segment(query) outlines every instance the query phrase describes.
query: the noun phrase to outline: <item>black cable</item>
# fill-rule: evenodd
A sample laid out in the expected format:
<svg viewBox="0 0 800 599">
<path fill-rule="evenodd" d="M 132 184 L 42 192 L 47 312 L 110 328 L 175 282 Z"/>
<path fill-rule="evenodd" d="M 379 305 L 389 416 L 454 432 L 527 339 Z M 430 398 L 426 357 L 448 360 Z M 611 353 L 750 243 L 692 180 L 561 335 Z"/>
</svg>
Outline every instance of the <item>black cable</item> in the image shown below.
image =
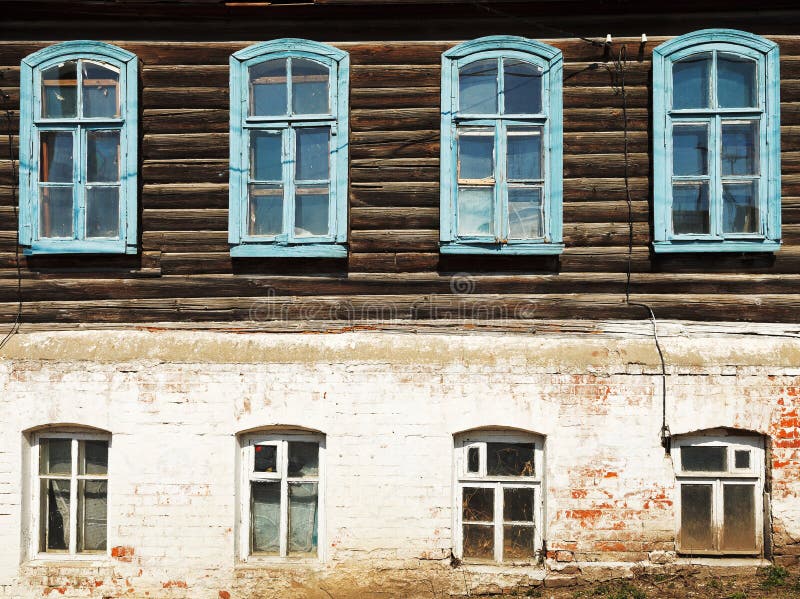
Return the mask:
<svg viewBox="0 0 800 599">
<path fill-rule="evenodd" d="M 13 124 L 10 102 L 10 95 L 0 89 L 0 94 L 3 100 L 3 109 L 6 117 L 9 160 L 11 165 L 12 175 L 12 180 L 11 184 L 12 192 L 12 203 L 14 214 L 14 223 L 19 221 L 18 215 L 17 188 L 18 183 L 16 163 L 14 159 Z M 17 311 L 11 328 L 0 342 L 0 350 L 4 347 L 12 336 L 19 331 L 22 315 L 23 306 L 22 293 L 22 276 L 18 240 L 15 240 L 14 246 L 15 250 L 15 259 L 17 279 Z"/>
</svg>

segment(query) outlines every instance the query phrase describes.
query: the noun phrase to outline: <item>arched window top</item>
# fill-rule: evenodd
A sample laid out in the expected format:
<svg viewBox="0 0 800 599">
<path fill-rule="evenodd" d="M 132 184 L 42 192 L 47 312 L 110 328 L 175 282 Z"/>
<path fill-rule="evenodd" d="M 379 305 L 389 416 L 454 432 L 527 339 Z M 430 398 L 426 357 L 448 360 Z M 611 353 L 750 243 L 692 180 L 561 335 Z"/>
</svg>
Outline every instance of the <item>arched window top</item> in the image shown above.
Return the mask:
<svg viewBox="0 0 800 599">
<path fill-rule="evenodd" d="M 326 44 L 301 39 L 287 38 L 252 45 L 231 55 L 231 162 L 229 239 L 232 255 L 242 257 L 342 257 L 346 256 L 348 155 L 348 108 L 349 54 Z"/>
<path fill-rule="evenodd" d="M 458 45 L 442 54 L 441 118 L 441 216 L 440 237 L 442 253 L 477 254 L 558 254 L 563 251 L 561 214 L 562 196 L 562 55 L 560 50 L 537 41 L 515 36 L 487 36 Z"/>
<path fill-rule="evenodd" d="M 52 45 L 42 49 L 28 56 L 22 61 L 23 65 L 33 68 L 43 68 L 50 64 L 77 57 L 86 58 L 94 57 L 115 63 L 119 66 L 132 61 L 136 61 L 136 55 L 126 50 L 104 42 L 89 40 L 73 40 Z"/>
<path fill-rule="evenodd" d="M 677 252 L 776 251 L 780 245 L 780 90 L 778 46 L 769 40 L 747 32 L 723 29 L 709 29 L 690 33 L 666 42 L 653 51 L 654 250 L 658 252 Z"/>
<path fill-rule="evenodd" d="M 137 79 L 138 60 L 134 54 L 104 42 L 80 40 L 56 44 L 35 52 L 22 61 L 20 72 L 20 242 L 28 253 L 137 253 L 138 100 Z"/>
<path fill-rule="evenodd" d="M 757 35 L 748 32 L 730 29 L 705 29 L 679 36 L 660 45 L 654 51 L 654 56 L 663 57 L 668 57 L 686 50 L 697 51 L 699 46 L 707 44 L 729 44 L 742 48 L 749 48 L 763 54 L 779 51 L 776 43 Z"/>
</svg>

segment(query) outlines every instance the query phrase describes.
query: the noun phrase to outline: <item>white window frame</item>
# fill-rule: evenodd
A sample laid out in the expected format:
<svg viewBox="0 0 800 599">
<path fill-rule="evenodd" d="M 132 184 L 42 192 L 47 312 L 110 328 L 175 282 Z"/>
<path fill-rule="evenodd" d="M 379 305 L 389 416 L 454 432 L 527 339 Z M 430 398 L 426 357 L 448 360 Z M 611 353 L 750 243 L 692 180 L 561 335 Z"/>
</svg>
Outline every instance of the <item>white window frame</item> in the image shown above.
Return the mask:
<svg viewBox="0 0 800 599">
<path fill-rule="evenodd" d="M 325 435 L 319 434 L 287 431 L 249 434 L 242 437 L 241 442 L 239 509 L 239 555 L 242 562 L 323 562 L 325 542 L 325 504 L 324 500 L 325 474 Z M 287 556 L 288 542 L 288 485 L 292 482 L 316 483 L 318 496 L 317 515 L 317 556 Z M 268 555 L 251 552 L 251 485 L 252 481 L 280 481 L 281 488 L 280 505 L 280 546 L 279 555 Z M 319 471 L 317 477 L 291 478 L 287 476 L 288 456 L 288 445 L 289 441 L 318 443 Z M 254 473 L 255 445 L 272 445 L 276 447 L 277 473 Z"/>
<path fill-rule="evenodd" d="M 454 477 L 454 508 L 453 513 L 454 555 L 467 563 L 501 563 L 505 565 L 530 565 L 542 561 L 539 552 L 543 549 L 544 481 L 544 437 L 533 433 L 513 431 L 492 430 L 466 433 L 456 436 L 455 444 Z M 504 560 L 502 555 L 503 547 L 503 492 L 504 488 L 532 488 L 534 492 L 534 548 L 537 555 L 528 560 Z M 494 538 L 494 558 L 490 560 L 475 558 L 463 558 L 463 510 L 462 501 L 464 487 L 494 489 L 493 514 Z M 487 444 L 492 442 L 509 443 L 535 443 L 534 456 L 534 477 L 511 476 L 488 476 L 486 472 L 487 458 Z M 475 447 L 479 449 L 479 470 L 476 474 L 468 472 L 468 450 Z"/>
<path fill-rule="evenodd" d="M 673 443 L 673 461 L 676 479 L 675 496 L 675 536 L 678 553 L 684 555 L 735 556 L 744 555 L 762 555 L 764 544 L 764 496 L 765 458 L 764 439 L 758 436 L 727 436 L 723 432 L 705 435 L 693 435 L 683 436 Z M 721 549 L 724 512 L 723 497 L 725 484 L 742 484 L 754 486 L 755 534 L 756 546 L 754 550 L 725 550 Z M 706 550 L 681 548 L 681 492 L 683 484 L 694 485 L 710 485 L 712 489 L 712 505 L 713 547 Z M 682 447 L 702 447 L 725 446 L 728 471 L 689 471 L 682 468 Z M 736 450 L 747 450 L 751 452 L 749 468 L 737 469 L 735 465 L 735 454 Z"/>
<path fill-rule="evenodd" d="M 110 519 L 111 513 L 110 493 L 108 488 L 111 465 L 112 440 L 110 434 L 79 432 L 69 430 L 49 431 L 34 433 L 32 438 L 30 460 L 31 497 L 29 554 L 34 559 L 52 561 L 66 560 L 91 561 L 108 558 L 110 554 L 110 546 L 108 532 L 111 527 Z M 40 442 L 46 439 L 70 439 L 71 445 L 70 501 L 69 549 L 65 551 L 42 551 L 40 543 L 42 526 L 41 517 L 41 488 L 40 481 L 44 478 L 60 478 L 66 480 L 66 477 L 50 477 L 46 475 L 40 475 Z M 107 480 L 106 550 L 93 552 L 77 552 L 78 480 Z M 78 447 L 80 441 L 105 441 L 108 445 L 108 467 L 106 475 L 78 475 Z"/>
</svg>

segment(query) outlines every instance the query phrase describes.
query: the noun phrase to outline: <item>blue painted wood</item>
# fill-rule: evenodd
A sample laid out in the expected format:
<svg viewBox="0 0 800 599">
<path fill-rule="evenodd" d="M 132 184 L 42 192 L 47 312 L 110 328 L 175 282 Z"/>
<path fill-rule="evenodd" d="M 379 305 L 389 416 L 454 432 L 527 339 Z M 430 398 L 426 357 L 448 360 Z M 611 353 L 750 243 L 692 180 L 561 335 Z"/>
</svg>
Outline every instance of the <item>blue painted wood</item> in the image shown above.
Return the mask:
<svg viewBox="0 0 800 599">
<path fill-rule="evenodd" d="M 253 256 L 289 257 L 306 256 L 331 257 L 346 256 L 349 143 L 349 54 L 329 45 L 302 39 L 286 38 L 256 44 L 233 54 L 230 59 L 230 149 L 229 194 L 229 229 L 228 240 L 231 245 L 231 255 L 243 257 Z M 250 66 L 269 60 L 294 57 L 310 59 L 327 66 L 330 70 L 329 103 L 332 112 L 328 115 L 284 115 L 277 117 L 249 117 L 248 112 L 249 83 L 248 70 Z M 295 128 L 314 124 L 331 126 L 329 218 L 329 234 L 324 236 L 294 237 L 294 168 Z M 266 130 L 282 131 L 282 152 L 284 196 L 284 231 L 273 237 L 254 237 L 247 234 L 249 164 L 249 131 Z"/>
<path fill-rule="evenodd" d="M 563 118 L 562 99 L 563 59 L 561 51 L 549 45 L 522 37 L 501 35 L 485 37 L 463 43 L 442 54 L 441 108 L 440 247 L 442 253 L 503 254 L 557 254 L 562 252 L 563 152 Z M 527 115 L 471 115 L 458 112 L 458 69 L 474 61 L 492 59 L 516 58 L 538 66 L 542 69 L 542 113 Z M 540 240 L 508 241 L 508 186 L 505 175 L 506 153 L 506 125 L 543 125 L 542 149 L 544 156 L 543 202 L 544 208 L 544 237 Z M 496 156 L 495 177 L 494 230 L 492 236 L 485 238 L 466 238 L 458 236 L 457 183 L 457 154 L 456 139 L 457 125 L 490 127 L 495 129 L 495 148 Z M 498 90 L 503 90 L 503 68 L 498 68 Z"/>
<path fill-rule="evenodd" d="M 21 62 L 20 81 L 20 183 L 19 240 L 26 254 L 81 253 L 137 253 L 138 192 L 138 60 L 134 54 L 110 44 L 91 40 L 75 40 L 52 45 L 28 56 Z M 58 63 L 80 59 L 95 60 L 119 68 L 120 118 L 71 118 L 41 119 L 41 94 L 40 77 L 43 70 Z M 84 199 L 83 185 L 77 183 L 85 180 L 85 154 L 82 141 L 86 128 L 120 128 L 120 237 L 115 239 L 86 239 L 83 233 Z M 57 129 L 73 131 L 76 146 L 73 179 L 76 188 L 74 224 L 75 237 L 71 239 L 40 239 L 38 231 L 39 199 L 39 157 L 38 130 Z"/>
<path fill-rule="evenodd" d="M 683 35 L 658 46 L 653 52 L 653 88 L 654 252 L 754 252 L 775 251 L 779 250 L 781 237 L 780 144 L 780 98 L 779 49 L 774 42 L 747 32 L 725 29 L 706 29 Z M 712 89 L 716 74 L 716 57 L 719 52 L 741 55 L 756 61 L 759 93 L 759 107 L 742 109 L 716 108 L 671 110 L 673 92 L 672 64 L 698 52 L 713 53 Z M 756 119 L 760 121 L 759 230 L 754 234 L 722 234 L 722 185 L 719 165 L 722 117 Z M 709 235 L 677 235 L 672 232 L 672 174 L 673 170 L 672 125 L 680 121 L 689 122 L 708 121 L 711 133 L 709 172 L 711 225 Z"/>
</svg>

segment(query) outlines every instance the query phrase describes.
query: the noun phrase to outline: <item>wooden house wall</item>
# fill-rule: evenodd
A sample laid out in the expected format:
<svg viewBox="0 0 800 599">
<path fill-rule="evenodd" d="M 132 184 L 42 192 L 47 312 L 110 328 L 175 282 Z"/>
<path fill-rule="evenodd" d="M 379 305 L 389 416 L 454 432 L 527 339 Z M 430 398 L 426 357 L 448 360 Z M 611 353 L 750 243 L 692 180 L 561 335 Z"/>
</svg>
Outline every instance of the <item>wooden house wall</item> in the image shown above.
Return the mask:
<svg viewBox="0 0 800 599">
<path fill-rule="evenodd" d="M 438 12 L 403 19 L 360 6 L 360 13 L 314 13 L 314 17 L 243 19 L 192 16 L 179 25 L 177 15 L 156 6 L 144 14 L 89 19 L 82 8 L 60 23 L 52 13 L 18 17 L 14 34 L 0 41 L 0 258 L 0 323 L 13 321 L 18 310 L 16 179 L 20 59 L 58 39 L 104 39 L 135 53 L 140 58 L 140 256 L 21 256 L 22 320 L 44 322 L 239 320 L 253 318 L 253 306 L 270 305 L 269 318 L 312 319 L 376 317 L 437 318 L 481 316 L 555 318 L 643 318 L 643 308 L 625 305 L 628 241 L 632 232 L 630 301 L 650 304 L 660 318 L 795 321 L 800 308 L 800 36 L 784 35 L 786 14 L 686 15 L 684 19 L 654 15 L 617 16 L 614 26 L 619 33 L 608 50 L 575 37 L 555 36 L 518 5 L 514 13 Z M 652 255 L 649 244 L 652 238 L 650 107 L 651 51 L 668 36 L 711 26 L 733 26 L 774 38 L 781 50 L 782 188 L 783 247 L 774 255 Z M 495 33 L 521 34 L 554 45 L 564 52 L 564 254 L 560 257 L 445 257 L 438 253 L 440 55 L 460 41 Z M 327 41 L 351 54 L 349 256 L 345 260 L 296 259 L 231 259 L 227 242 L 228 166 L 228 59 L 231 53 L 258 41 L 291 36 Z M 632 224 L 629 229 L 625 182 L 622 81 L 612 62 L 624 44 L 628 59 L 623 72 L 628 106 L 628 163 Z M 611 22 L 575 21 L 574 15 L 548 21 L 602 40 Z M 638 41 L 641 31 L 650 37 L 644 48 Z"/>
</svg>

